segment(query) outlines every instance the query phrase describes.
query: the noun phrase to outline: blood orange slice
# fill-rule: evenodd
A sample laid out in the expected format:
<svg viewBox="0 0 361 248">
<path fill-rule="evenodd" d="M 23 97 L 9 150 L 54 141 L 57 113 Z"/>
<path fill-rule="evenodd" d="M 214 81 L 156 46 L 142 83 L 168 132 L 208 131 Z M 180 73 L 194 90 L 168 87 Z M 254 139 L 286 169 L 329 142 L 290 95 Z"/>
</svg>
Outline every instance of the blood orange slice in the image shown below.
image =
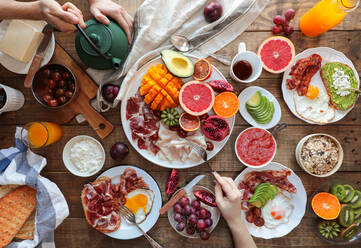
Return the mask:
<svg viewBox="0 0 361 248">
<path fill-rule="evenodd" d="M 188 132 L 196 131 L 200 126 L 200 119 L 198 116 L 194 116 L 189 114 L 185 112 L 183 112 L 180 117 L 179 120 L 179 124 L 182 129 Z"/>
<path fill-rule="evenodd" d="M 194 65 L 194 70 L 193 77 L 195 80 L 202 81 L 208 79 L 211 75 L 213 70 L 212 67 L 211 63 L 208 60 L 204 59 L 200 59 L 196 61 Z"/>
<path fill-rule="evenodd" d="M 263 68 L 268 71 L 272 73 L 280 73 L 286 71 L 292 64 L 294 60 L 295 56 L 295 49 L 293 43 L 287 38 L 280 36 L 273 36 L 263 41 L 258 50 L 258 54 L 263 64 Z"/>
<path fill-rule="evenodd" d="M 219 116 L 226 118 L 232 117 L 238 110 L 239 108 L 239 103 L 237 95 L 236 95 L 232 92 L 224 92 L 219 94 L 215 97 L 215 101 L 213 107 L 214 112 Z"/>
<path fill-rule="evenodd" d="M 184 111 L 194 116 L 199 116 L 205 114 L 211 110 L 214 103 L 215 98 L 213 89 L 207 84 L 197 81 L 190 81 L 182 86 L 179 95 L 179 100 L 180 104 Z"/>
</svg>

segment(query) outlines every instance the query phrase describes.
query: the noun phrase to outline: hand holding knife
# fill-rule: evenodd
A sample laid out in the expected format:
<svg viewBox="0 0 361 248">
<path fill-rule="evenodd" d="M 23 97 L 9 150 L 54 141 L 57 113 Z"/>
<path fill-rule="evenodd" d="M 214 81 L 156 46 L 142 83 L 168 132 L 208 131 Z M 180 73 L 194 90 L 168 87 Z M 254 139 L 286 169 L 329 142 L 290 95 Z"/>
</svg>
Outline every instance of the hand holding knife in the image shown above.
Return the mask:
<svg viewBox="0 0 361 248">
<path fill-rule="evenodd" d="M 189 192 L 191 192 L 192 188 L 203 179 L 205 175 L 200 175 L 196 177 L 184 187 L 177 192 L 159 211 L 161 215 L 165 213 L 177 202 L 184 196 Z"/>
<path fill-rule="evenodd" d="M 33 77 L 37 71 L 41 66 L 47 48 L 52 36 L 53 31 L 53 27 L 49 24 L 46 24 L 42 31 L 44 35 L 40 44 L 37 50 L 30 67 L 24 82 L 24 86 L 27 88 L 31 88 L 32 82 Z"/>
</svg>

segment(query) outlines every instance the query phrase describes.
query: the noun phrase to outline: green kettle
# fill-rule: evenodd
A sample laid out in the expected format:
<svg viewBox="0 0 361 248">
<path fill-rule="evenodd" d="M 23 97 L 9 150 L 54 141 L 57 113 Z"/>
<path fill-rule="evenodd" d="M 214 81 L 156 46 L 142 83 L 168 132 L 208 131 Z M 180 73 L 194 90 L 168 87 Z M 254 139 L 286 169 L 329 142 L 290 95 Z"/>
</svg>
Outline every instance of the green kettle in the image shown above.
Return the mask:
<svg viewBox="0 0 361 248">
<path fill-rule="evenodd" d="M 94 19 L 91 19 L 86 22 L 86 28 L 82 29 L 79 25 L 76 25 L 78 30 L 75 41 L 75 45 L 77 53 L 83 63 L 89 67 L 100 70 L 109 69 L 114 69 L 118 70 L 123 62 L 125 61 L 128 51 L 128 39 L 123 29 L 114 21 L 111 18 L 108 26 L 100 23 Z"/>
</svg>

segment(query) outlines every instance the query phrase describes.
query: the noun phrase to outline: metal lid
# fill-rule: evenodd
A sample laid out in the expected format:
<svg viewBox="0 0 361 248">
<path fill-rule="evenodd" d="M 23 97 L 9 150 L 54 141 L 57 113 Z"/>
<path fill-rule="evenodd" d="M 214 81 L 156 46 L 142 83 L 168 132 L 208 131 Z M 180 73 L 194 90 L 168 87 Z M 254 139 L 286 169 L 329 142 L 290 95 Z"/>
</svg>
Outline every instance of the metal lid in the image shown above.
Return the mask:
<svg viewBox="0 0 361 248">
<path fill-rule="evenodd" d="M 86 27 L 85 32 L 93 42 L 103 54 L 104 54 L 110 50 L 112 43 L 112 37 L 111 30 L 105 25 L 99 23 L 95 23 Z M 94 56 L 98 56 L 98 55 L 95 50 L 94 50 L 83 36 L 81 36 L 80 39 L 80 44 L 82 49 L 88 54 Z"/>
</svg>

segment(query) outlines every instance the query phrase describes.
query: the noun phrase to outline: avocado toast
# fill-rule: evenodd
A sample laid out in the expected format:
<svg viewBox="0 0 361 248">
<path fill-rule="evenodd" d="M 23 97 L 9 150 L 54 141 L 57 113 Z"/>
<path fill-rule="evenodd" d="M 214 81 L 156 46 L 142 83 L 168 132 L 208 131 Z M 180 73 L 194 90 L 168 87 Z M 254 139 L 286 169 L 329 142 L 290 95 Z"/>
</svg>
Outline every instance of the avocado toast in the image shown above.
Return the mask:
<svg viewBox="0 0 361 248">
<path fill-rule="evenodd" d="M 322 80 L 330 98 L 331 103 L 336 109 L 341 110 L 346 110 L 352 107 L 355 103 L 358 97 L 358 93 L 351 91 L 342 91 L 343 88 L 353 88 L 358 89 L 359 85 L 358 81 L 355 76 L 353 70 L 348 65 L 338 62 L 327 62 L 321 69 L 321 76 Z"/>
</svg>

